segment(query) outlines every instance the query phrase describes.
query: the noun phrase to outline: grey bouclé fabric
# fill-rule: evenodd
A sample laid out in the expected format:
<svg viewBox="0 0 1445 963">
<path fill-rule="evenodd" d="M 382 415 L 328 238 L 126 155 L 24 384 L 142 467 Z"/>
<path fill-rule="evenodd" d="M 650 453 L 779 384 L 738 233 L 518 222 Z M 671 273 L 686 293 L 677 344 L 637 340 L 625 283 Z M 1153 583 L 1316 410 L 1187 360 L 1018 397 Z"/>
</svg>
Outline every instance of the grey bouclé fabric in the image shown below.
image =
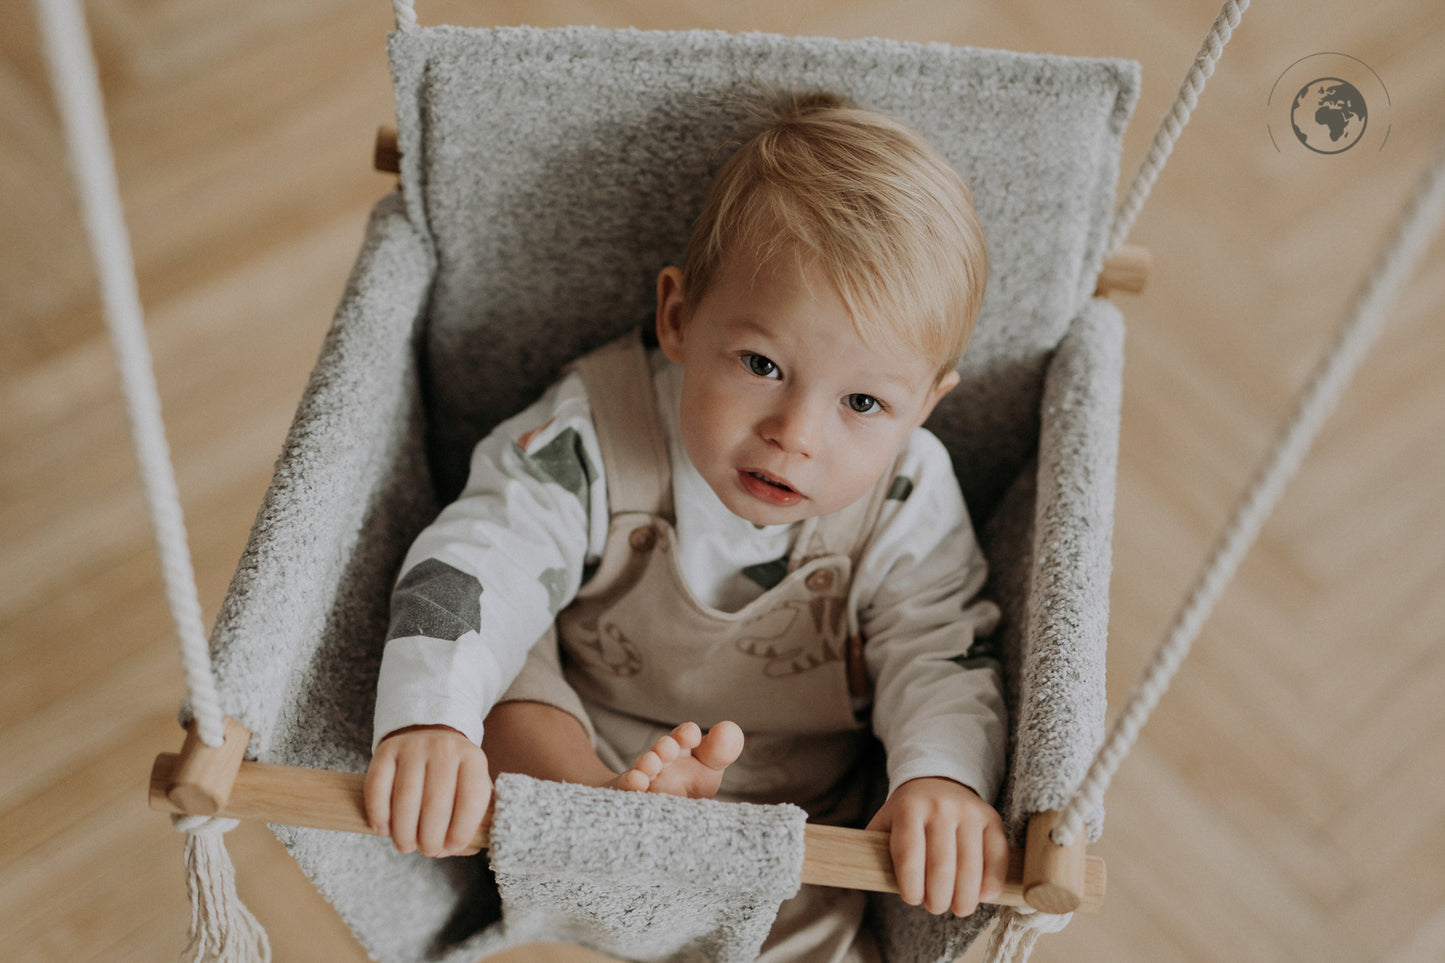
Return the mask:
<svg viewBox="0 0 1445 963">
<path fill-rule="evenodd" d="M 971 184 L 990 244 L 992 272 L 978 332 L 961 369 L 963 380 L 929 423 L 950 449 L 994 573 L 988 590 L 1001 605 L 1012 725 L 1010 775 L 1001 810 L 1017 840 L 1027 813 L 1058 806 L 1077 782 L 1100 740 L 1122 334 L 1118 310 L 1089 296 L 1103 256 L 1122 131 L 1138 90 L 1137 64 L 881 41 L 841 41 L 703 32 L 423 28 L 393 34 L 390 47 L 403 159 L 401 190 L 380 201 L 212 636 L 224 708 L 255 732 L 251 754 L 269 762 L 364 771 L 390 586 L 409 542 L 459 488 L 472 444 L 488 429 L 538 395 L 566 362 L 650 316 L 656 271 L 678 260 L 724 139 L 740 117 L 732 97 L 764 87 L 831 90 L 902 117 L 935 141 Z M 378 961 L 462 961 L 541 936 L 589 943 L 633 959 L 747 959 L 795 879 L 800 830 L 791 807 L 758 811 L 693 800 L 660 801 L 511 778 L 500 784 L 492 860 L 401 857 L 384 839 L 279 827 L 276 833 Z M 887 960 L 951 960 L 990 918 L 940 919 L 881 895 L 869 917 Z M 641 853 L 655 878 L 616 878 L 616 848 Z M 692 928 L 684 941 L 659 926 L 669 894 Z"/>
<path fill-rule="evenodd" d="M 502 898 L 510 906 L 503 925 L 509 940 L 564 939 L 637 960 L 687 960 L 744 963 L 757 957 L 779 903 L 796 893 L 803 860 L 806 813 L 794 806 L 756 806 L 568 786 L 505 774 L 498 781 L 491 862 Z"/>
</svg>

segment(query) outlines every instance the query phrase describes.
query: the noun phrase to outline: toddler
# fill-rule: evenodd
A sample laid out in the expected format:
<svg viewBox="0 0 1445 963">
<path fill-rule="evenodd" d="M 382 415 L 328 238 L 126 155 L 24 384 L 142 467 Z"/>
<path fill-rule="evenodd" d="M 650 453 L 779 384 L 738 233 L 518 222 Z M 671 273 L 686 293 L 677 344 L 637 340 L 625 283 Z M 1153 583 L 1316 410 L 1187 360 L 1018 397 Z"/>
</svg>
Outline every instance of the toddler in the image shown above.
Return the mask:
<svg viewBox="0 0 1445 963">
<path fill-rule="evenodd" d="M 625 790 L 801 805 L 816 819 L 888 831 L 902 899 L 937 913 L 967 914 L 1000 891 L 1008 858 L 1001 820 L 990 804 L 1002 781 L 1006 732 L 999 674 L 986 645 L 999 613 L 976 595 L 987 577 L 946 449 L 920 425 L 959 379 L 955 369 L 977 317 L 988 269 L 984 239 L 967 187 L 933 147 L 898 121 L 824 94 L 760 102 L 757 120 L 716 176 L 680 267 L 666 266 L 657 279 L 656 348 L 633 336 L 588 355 L 529 408 L 502 424 L 475 447 L 467 488 L 413 543 L 393 594 L 391 623 L 380 676 L 366 803 L 370 822 L 403 852 L 465 853 L 489 803 L 492 776 L 504 770 Z M 763 958 L 781 960 L 870 959 L 877 953 L 858 933 L 863 895 L 807 886 L 781 910 Z M 873 814 L 861 792 L 874 735 L 885 751 L 889 796 Z"/>
</svg>

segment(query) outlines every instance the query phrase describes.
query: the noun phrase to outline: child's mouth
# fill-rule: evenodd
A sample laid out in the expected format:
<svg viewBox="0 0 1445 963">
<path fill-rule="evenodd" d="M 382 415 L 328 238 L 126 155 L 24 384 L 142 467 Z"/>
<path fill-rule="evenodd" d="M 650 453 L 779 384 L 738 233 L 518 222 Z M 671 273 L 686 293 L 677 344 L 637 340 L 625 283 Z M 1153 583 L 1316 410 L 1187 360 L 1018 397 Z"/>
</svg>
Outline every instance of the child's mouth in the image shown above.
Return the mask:
<svg viewBox="0 0 1445 963">
<path fill-rule="evenodd" d="M 749 472 L 749 474 L 761 481 L 777 488 L 781 490 L 791 492 L 795 490 L 780 480 L 772 478 L 761 472 Z"/>
<path fill-rule="evenodd" d="M 803 496 L 784 481 L 761 471 L 743 469 L 739 471 L 739 478 L 745 490 L 755 497 L 778 506 L 785 507 L 797 504 Z"/>
</svg>

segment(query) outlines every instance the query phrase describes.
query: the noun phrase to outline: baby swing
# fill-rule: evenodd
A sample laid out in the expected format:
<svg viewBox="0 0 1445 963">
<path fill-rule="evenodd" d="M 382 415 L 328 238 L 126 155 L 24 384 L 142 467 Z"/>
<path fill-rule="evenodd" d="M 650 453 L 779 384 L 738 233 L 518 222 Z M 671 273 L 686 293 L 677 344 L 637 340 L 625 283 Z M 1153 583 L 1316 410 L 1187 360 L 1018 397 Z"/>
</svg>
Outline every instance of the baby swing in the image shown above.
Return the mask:
<svg viewBox="0 0 1445 963">
<path fill-rule="evenodd" d="M 153 807 L 182 814 L 196 910 L 192 949 L 198 959 L 269 958 L 264 935 L 238 901 L 219 835 L 235 817 L 266 820 L 375 959 L 465 961 L 536 939 L 569 940 L 635 959 L 751 959 L 779 905 L 802 881 L 873 890 L 870 921 L 886 960 L 953 960 L 999 911 L 988 906 L 966 919 L 934 917 L 895 898 L 885 835 L 803 824 L 802 811 L 588 789 L 510 776 L 498 780 L 487 861 L 404 858 L 366 828 L 360 790 L 391 582 L 412 536 L 460 489 L 472 443 L 550 382 L 561 365 L 645 318 L 652 274 L 679 256 L 721 140 L 737 123 L 725 95 L 759 86 L 828 89 L 903 117 L 936 143 L 970 181 L 990 240 L 993 276 L 957 389 L 929 424 L 950 449 L 993 572 L 989 593 L 1000 605 L 1012 727 L 1008 784 L 999 808 L 1019 844 L 990 958 L 1024 958 L 1036 937 L 1102 900 L 1103 864 L 1082 852 L 1101 827 L 1104 788 L 1355 365 L 1445 207 L 1445 176 L 1427 183 L 1268 465 L 1244 501 L 1175 627 L 1106 741 L 1103 673 L 1122 348 L 1121 315 L 1100 293 L 1141 286 L 1148 258 L 1119 247 L 1246 3 L 1226 2 L 1126 198 L 1111 215 L 1121 137 L 1139 88 L 1136 63 L 868 40 L 853 42 L 700 32 L 420 28 L 409 0 L 394 0 L 398 28 L 388 44 L 400 124 L 393 146 L 400 189 L 381 200 L 213 633 L 208 658 L 160 422 L 83 22 L 70 0 L 38 4 L 136 435 L 187 670 L 191 729 L 181 754 L 158 756 L 150 787 Z"/>
</svg>

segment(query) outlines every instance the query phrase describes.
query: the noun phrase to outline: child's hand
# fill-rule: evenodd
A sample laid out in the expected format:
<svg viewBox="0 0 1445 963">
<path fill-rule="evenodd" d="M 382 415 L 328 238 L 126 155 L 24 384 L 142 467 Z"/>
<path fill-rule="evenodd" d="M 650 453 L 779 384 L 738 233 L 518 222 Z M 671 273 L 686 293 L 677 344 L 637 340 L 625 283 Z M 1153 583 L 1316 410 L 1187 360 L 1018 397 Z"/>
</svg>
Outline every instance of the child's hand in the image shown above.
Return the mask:
<svg viewBox="0 0 1445 963">
<path fill-rule="evenodd" d="M 1002 822 L 996 811 L 969 788 L 946 778 L 927 777 L 910 780 L 897 788 L 866 828 L 891 833 L 890 847 L 901 898 L 911 905 L 923 904 L 930 913 L 938 914 L 950 909 L 959 917 L 973 913 L 979 903 L 995 899 L 1001 893 L 1010 856 Z"/>
<path fill-rule="evenodd" d="M 364 794 L 368 820 L 376 833 L 391 836 L 398 851 L 405 853 L 416 851 L 431 857 L 473 854 L 473 842 L 489 805 L 492 787 L 487 761 L 481 749 L 460 732 L 447 726 L 418 726 L 399 730 L 387 736 L 376 749 L 367 774 Z"/>
</svg>

